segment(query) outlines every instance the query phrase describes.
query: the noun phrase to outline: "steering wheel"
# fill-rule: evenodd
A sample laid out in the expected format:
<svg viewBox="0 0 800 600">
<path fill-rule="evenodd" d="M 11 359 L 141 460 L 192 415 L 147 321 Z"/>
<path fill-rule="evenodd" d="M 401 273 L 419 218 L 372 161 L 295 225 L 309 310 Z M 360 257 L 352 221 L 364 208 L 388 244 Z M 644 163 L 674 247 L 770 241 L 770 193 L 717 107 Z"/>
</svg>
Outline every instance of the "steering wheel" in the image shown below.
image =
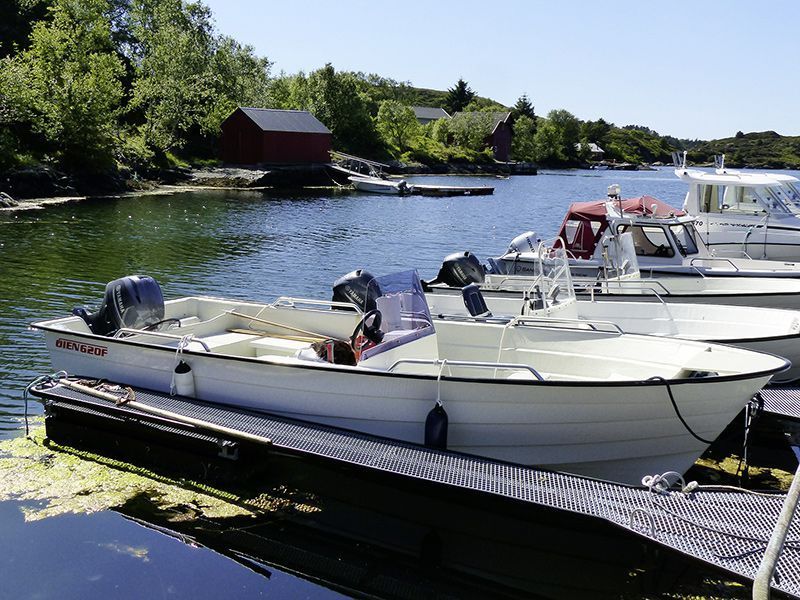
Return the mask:
<svg viewBox="0 0 800 600">
<path fill-rule="evenodd" d="M 362 333 L 365 338 L 374 344 L 379 344 L 383 339 L 384 334 L 380 329 L 382 318 L 381 312 L 377 309 L 373 309 L 364 314 L 364 315 L 355 328 L 350 338 L 351 345 L 354 350 L 361 350 L 364 345 L 363 340 L 361 344 L 358 341 L 359 334 Z M 367 322 L 371 319 L 371 323 Z"/>
<path fill-rule="evenodd" d="M 668 246 L 664 245 L 659 245 L 656 249 L 654 253 L 655 256 L 662 257 L 668 257 L 669 255 L 669 250 Z"/>
</svg>

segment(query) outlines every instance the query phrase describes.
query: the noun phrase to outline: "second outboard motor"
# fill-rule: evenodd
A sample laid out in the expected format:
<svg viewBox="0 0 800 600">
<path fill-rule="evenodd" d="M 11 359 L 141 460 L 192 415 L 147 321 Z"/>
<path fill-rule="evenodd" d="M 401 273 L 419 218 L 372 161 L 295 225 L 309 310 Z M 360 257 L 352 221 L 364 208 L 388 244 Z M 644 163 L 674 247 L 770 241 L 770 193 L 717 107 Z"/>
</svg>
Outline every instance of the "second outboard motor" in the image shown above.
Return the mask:
<svg viewBox="0 0 800 600">
<path fill-rule="evenodd" d="M 365 314 L 377 308 L 376 302 L 376 298 L 382 295 L 379 284 L 373 275 L 364 269 L 358 269 L 347 274 L 336 280 L 333 285 L 333 292 L 332 301 L 348 303 L 354 304 L 360 307 Z"/>
<path fill-rule="evenodd" d="M 438 274 L 435 279 L 424 283 L 429 286 L 434 284 L 443 283 L 451 287 L 457 287 L 461 288 L 472 283 L 482 284 L 485 279 L 485 271 L 478 258 L 469 251 L 464 252 L 454 253 L 446 256 Z"/>
<path fill-rule="evenodd" d="M 157 324 L 164 319 L 164 301 L 161 289 L 156 280 L 148 276 L 130 276 L 117 279 L 107 284 L 102 304 L 97 312 L 91 314 L 84 308 L 73 308 L 73 314 L 82 317 L 93 333 L 100 335 L 110 335 L 122 328 L 140 329 Z"/>
</svg>

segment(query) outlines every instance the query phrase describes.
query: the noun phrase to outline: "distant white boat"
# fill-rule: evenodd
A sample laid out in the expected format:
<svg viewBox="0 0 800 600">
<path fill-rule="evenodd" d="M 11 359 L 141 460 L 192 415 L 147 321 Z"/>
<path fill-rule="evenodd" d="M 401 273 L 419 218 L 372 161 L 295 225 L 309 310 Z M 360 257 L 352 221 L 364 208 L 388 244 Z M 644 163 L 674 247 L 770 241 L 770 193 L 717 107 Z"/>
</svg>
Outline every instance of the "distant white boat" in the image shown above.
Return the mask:
<svg viewBox="0 0 800 600">
<path fill-rule="evenodd" d="M 395 181 L 383 179 L 375 177 L 360 177 L 352 176 L 348 178 L 355 189 L 365 192 L 393 195 L 406 195 L 413 192 L 413 187 L 408 185 L 405 180 Z"/>
<path fill-rule="evenodd" d="M 789 175 L 766 173 L 753 173 L 724 169 L 724 156 L 718 157 L 716 171 L 710 172 L 687 168 L 684 153 L 683 161 L 674 155 L 676 166 L 675 175 L 690 185 L 682 207 L 685 211 L 698 218 L 698 230 L 707 245 L 713 250 L 746 253 L 749 257 L 777 260 L 800 260 L 800 180 Z"/>
</svg>

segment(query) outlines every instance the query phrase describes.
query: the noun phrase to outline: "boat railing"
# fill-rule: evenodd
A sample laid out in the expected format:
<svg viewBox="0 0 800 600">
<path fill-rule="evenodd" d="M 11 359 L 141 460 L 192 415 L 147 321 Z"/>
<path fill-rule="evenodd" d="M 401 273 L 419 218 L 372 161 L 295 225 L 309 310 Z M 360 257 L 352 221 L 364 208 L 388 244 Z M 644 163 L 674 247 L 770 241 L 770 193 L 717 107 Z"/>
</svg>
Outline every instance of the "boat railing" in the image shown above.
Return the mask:
<svg viewBox="0 0 800 600">
<path fill-rule="evenodd" d="M 414 359 L 409 358 L 396 360 L 388 369 L 389 373 L 393 371 L 399 366 L 403 364 L 430 365 L 441 367 L 445 366 L 450 367 L 454 366 L 459 367 L 484 369 L 528 371 L 539 381 L 544 381 L 543 376 L 535 369 L 531 366 L 517 363 L 510 363 L 471 361 L 432 359 Z"/>
<path fill-rule="evenodd" d="M 330 308 L 337 308 L 354 311 L 360 314 L 364 312 L 360 307 L 352 303 L 346 302 L 301 298 L 285 296 L 280 296 L 270 305 L 274 307 L 287 307 L 296 308 L 304 306 L 311 306 L 313 307 L 322 306 Z"/>
<path fill-rule="evenodd" d="M 724 257 L 697 257 L 690 260 L 690 265 L 694 267 L 695 265 L 695 261 L 701 262 L 708 261 L 715 261 L 728 263 L 733 269 L 733 270 L 738 272 L 740 270 L 732 260 L 728 258 Z"/>
<path fill-rule="evenodd" d="M 666 302 L 658 291 L 650 286 L 657 286 L 661 288 L 665 295 L 669 296 L 670 292 L 662 283 L 657 280 L 646 284 L 630 281 L 618 281 L 614 282 L 621 289 L 639 290 L 654 295 L 662 304 L 666 304 Z M 580 286 L 580 290 L 589 292 L 591 301 L 595 301 L 596 286 L 589 284 Z M 609 292 L 611 291 L 610 282 L 605 282 L 605 289 Z M 575 287 L 578 288 L 580 284 L 575 284 Z"/>
<path fill-rule="evenodd" d="M 609 321 L 593 321 L 578 319 L 546 317 L 524 316 L 517 316 L 509 321 L 508 326 L 524 326 L 547 327 L 562 329 L 580 329 L 584 330 L 588 329 L 593 331 L 605 333 L 614 333 L 620 335 L 624 333 L 623 329 L 617 324 Z"/>
<path fill-rule="evenodd" d="M 650 266 L 640 267 L 640 273 L 646 273 L 648 278 L 655 279 L 657 275 L 668 273 L 670 270 L 680 274 L 684 273 L 683 269 L 685 265 L 667 265 L 665 266 Z M 689 264 L 688 267 L 693 273 L 702 278 L 706 278 L 705 273 L 700 268 L 693 264 Z"/>
<path fill-rule="evenodd" d="M 124 335 L 140 335 L 175 340 L 180 341 L 184 340 L 187 336 L 154 331 L 148 331 L 139 329 L 127 328 L 121 328 L 116 331 L 112 337 L 118 339 Z M 186 343 L 197 343 L 201 345 L 206 352 L 211 352 L 211 350 L 207 343 L 201 339 L 193 337 Z"/>
</svg>

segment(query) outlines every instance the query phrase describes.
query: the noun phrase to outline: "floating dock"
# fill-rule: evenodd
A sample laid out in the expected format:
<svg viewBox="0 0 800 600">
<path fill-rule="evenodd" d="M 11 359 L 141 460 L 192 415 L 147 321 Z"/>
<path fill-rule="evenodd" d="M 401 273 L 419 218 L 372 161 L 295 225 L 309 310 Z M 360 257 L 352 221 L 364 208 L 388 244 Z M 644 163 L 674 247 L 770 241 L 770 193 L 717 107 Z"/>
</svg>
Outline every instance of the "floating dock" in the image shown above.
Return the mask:
<svg viewBox="0 0 800 600">
<path fill-rule="evenodd" d="M 255 445 L 264 450 L 315 458 L 390 475 L 397 479 L 501 499 L 531 510 L 555 511 L 563 515 L 605 522 L 624 532 L 692 558 L 744 580 L 754 580 L 786 496 L 700 486 L 690 491 L 675 490 L 656 484 L 646 489 L 537 469 L 382 438 L 166 394 L 133 389 L 116 397 L 118 401 L 133 397 L 134 403 L 115 404 L 113 394 L 101 397 L 57 383 L 40 383 L 30 391 L 44 402 L 47 434 L 57 441 L 60 427 L 80 423 L 103 432 L 125 429 L 142 439 L 157 438 L 188 448 L 204 448 L 230 460 L 239 460 L 239 451 Z M 800 524 L 793 518 L 771 584 L 773 589 L 800 598 Z"/>
</svg>

